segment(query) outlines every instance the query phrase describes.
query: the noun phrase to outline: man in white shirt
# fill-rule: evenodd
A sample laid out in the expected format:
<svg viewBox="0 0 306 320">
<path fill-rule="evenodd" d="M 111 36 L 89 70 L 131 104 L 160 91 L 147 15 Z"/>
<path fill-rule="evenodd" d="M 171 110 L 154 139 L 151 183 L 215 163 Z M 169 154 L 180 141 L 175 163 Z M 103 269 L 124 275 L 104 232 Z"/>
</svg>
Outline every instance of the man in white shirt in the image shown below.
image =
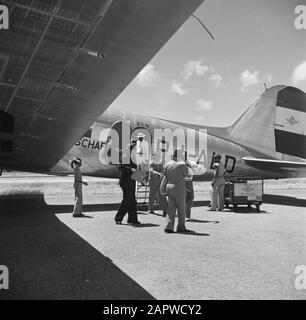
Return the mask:
<svg viewBox="0 0 306 320">
<path fill-rule="evenodd" d="M 83 181 L 82 177 L 82 173 L 80 169 L 81 165 L 82 167 L 82 162 L 80 158 L 72 158 L 74 159 L 70 162 L 71 164 L 71 168 L 73 169 L 74 177 L 74 179 L 75 201 L 73 211 L 73 217 L 82 217 L 83 215 L 82 211 L 83 207 L 83 200 L 82 185 L 88 186 L 87 182 Z"/>
<path fill-rule="evenodd" d="M 146 135 L 141 132 L 139 132 L 137 136 L 136 149 L 136 161 L 141 170 L 145 172 L 146 170 L 146 166 L 147 164 L 148 166 L 150 153 L 148 141 L 144 140 L 145 136 Z"/>
<path fill-rule="evenodd" d="M 214 162 L 213 166 L 215 170 L 214 174 L 214 178 L 212 182 L 212 200 L 211 207 L 210 211 L 216 211 L 218 206 L 218 211 L 223 211 L 224 203 L 224 192 L 225 180 L 224 176 L 225 170 L 223 163 L 221 161 L 221 157 L 223 157 L 219 154 L 216 154 L 214 158 Z"/>
</svg>

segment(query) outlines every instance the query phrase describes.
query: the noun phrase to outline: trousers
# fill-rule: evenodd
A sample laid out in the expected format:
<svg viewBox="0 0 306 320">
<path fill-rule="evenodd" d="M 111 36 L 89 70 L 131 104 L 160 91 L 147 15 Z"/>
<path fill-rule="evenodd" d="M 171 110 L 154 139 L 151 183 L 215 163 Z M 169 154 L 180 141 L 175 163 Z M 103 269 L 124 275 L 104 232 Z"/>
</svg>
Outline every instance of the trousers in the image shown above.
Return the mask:
<svg viewBox="0 0 306 320">
<path fill-rule="evenodd" d="M 128 223 L 130 223 L 138 221 L 137 216 L 137 203 L 135 195 L 135 188 L 136 188 L 135 184 L 136 184 L 134 180 L 130 179 L 122 182 L 120 186 L 123 192 L 123 199 L 121 203 L 115 218 L 116 221 L 122 221 L 127 212 L 128 214 Z"/>
<path fill-rule="evenodd" d="M 176 210 L 178 213 L 178 224 L 177 229 L 180 230 L 186 230 L 185 223 L 186 200 L 185 198 L 186 194 L 185 187 L 176 188 L 174 185 L 168 184 L 167 183 L 166 190 L 168 197 L 168 205 L 166 219 L 166 229 L 173 230 L 174 230 L 175 220 Z"/>
<path fill-rule="evenodd" d="M 187 180 L 185 181 L 186 193 L 186 218 L 188 218 L 188 220 L 191 216 L 191 209 L 193 204 L 194 198 L 194 191 L 193 184 L 192 180 Z"/>
<path fill-rule="evenodd" d="M 81 215 L 83 210 L 83 200 L 82 187 L 82 183 L 75 182 L 74 184 L 75 196 L 75 200 L 74 204 L 73 213 L 75 215 Z"/>
<path fill-rule="evenodd" d="M 217 206 L 219 210 L 222 210 L 224 207 L 224 190 L 225 182 L 223 178 L 219 179 L 216 179 L 212 184 L 212 193 L 211 210 L 214 210 L 214 212 L 217 208 Z"/>
<path fill-rule="evenodd" d="M 149 203 L 148 207 L 149 211 L 153 212 L 154 210 L 154 200 L 157 198 L 159 205 L 163 212 L 166 212 L 167 210 L 167 198 L 163 195 L 160 192 L 160 188 L 161 180 L 159 179 L 149 180 Z"/>
</svg>

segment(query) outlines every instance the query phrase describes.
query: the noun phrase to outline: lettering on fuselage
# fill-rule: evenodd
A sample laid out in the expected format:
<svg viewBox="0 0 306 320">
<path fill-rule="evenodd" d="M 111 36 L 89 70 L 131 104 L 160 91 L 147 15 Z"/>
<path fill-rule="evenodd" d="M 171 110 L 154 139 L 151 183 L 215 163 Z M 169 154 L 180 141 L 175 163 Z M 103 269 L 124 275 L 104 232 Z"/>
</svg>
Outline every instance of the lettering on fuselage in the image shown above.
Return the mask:
<svg viewBox="0 0 306 320">
<path fill-rule="evenodd" d="M 84 138 L 80 141 L 77 141 L 75 144 L 75 146 L 84 148 L 94 150 L 101 150 L 101 149 L 105 144 L 105 142 L 101 142 L 97 140 L 93 140 L 88 138 Z"/>
<path fill-rule="evenodd" d="M 138 128 L 139 127 L 149 129 L 150 126 L 148 126 L 150 125 L 142 121 L 137 121 L 136 123 Z"/>
<path fill-rule="evenodd" d="M 193 159 L 199 161 L 207 169 L 214 169 L 213 162 L 215 151 L 212 155 L 212 160 L 210 164 L 207 164 L 207 130 L 201 130 L 197 131 L 192 129 L 188 129 L 185 131 L 181 129 L 177 130 L 165 129 L 153 129 L 153 140 L 149 145 L 149 155 L 154 154 L 154 152 L 161 152 L 162 156 L 162 163 L 164 164 L 171 160 L 174 150 L 177 149 L 186 150 L 188 159 Z M 118 151 L 120 150 L 119 143 L 121 137 L 118 134 L 116 130 L 109 129 L 101 130 L 101 134 L 99 140 L 91 139 L 89 135 L 83 137 L 82 140 L 76 142 L 74 146 L 89 150 L 97 150 L 99 153 L 99 158 L 102 164 L 120 164 L 121 160 Z M 231 173 L 234 171 L 236 163 L 236 157 L 224 154 L 224 165 L 227 173 Z M 127 137 L 131 136 L 131 132 L 124 132 L 125 136 Z M 107 132 L 110 139 L 101 138 L 106 135 Z M 132 150 L 130 155 L 133 155 Z M 142 132 L 146 132 L 143 129 Z M 116 152 L 111 152 L 112 150 Z M 134 161 L 133 156 L 132 159 Z"/>
<path fill-rule="evenodd" d="M 228 155 L 224 155 L 225 161 L 224 167 L 227 173 L 232 173 L 234 171 L 236 163 L 236 158 L 232 156 Z M 216 154 L 214 151 L 212 154 L 212 158 L 210 166 L 210 169 L 214 169 L 214 158 Z"/>
</svg>

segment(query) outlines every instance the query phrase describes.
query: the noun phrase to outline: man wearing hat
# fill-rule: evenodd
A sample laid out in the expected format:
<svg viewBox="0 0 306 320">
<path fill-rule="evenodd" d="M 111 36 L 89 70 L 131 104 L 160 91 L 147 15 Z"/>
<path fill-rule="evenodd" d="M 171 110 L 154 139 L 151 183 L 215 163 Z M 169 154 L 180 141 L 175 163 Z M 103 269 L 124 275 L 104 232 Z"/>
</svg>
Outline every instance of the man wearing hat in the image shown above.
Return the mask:
<svg viewBox="0 0 306 320">
<path fill-rule="evenodd" d="M 146 164 L 148 164 L 149 158 L 149 146 L 147 141 L 145 139 L 144 141 L 145 135 L 145 134 L 141 132 L 140 131 L 137 135 L 136 150 L 136 160 L 137 164 L 141 169 L 141 170 L 145 171 Z"/>
<path fill-rule="evenodd" d="M 83 207 L 83 201 L 82 186 L 84 183 L 87 187 L 88 183 L 83 181 L 82 178 L 82 173 L 80 169 L 81 165 L 82 167 L 82 162 L 80 158 L 73 158 L 70 162 L 74 175 L 74 182 L 75 198 L 75 202 L 73 212 L 73 217 L 82 217 L 83 215 L 82 211 Z"/>
<path fill-rule="evenodd" d="M 121 157 L 129 157 L 129 163 L 119 165 L 118 169 L 120 170 L 119 184 L 123 192 L 123 198 L 119 208 L 116 214 L 114 219 L 117 225 L 121 225 L 124 217 L 128 212 L 128 220 L 126 221 L 130 224 L 135 225 L 141 224 L 138 220 L 137 211 L 137 201 L 135 195 L 136 182 L 131 178 L 137 167 L 134 163 L 130 157 L 130 153 L 131 149 L 135 146 L 135 142 L 133 140 L 126 148 L 123 153 Z"/>
<path fill-rule="evenodd" d="M 216 211 L 218 206 L 218 211 L 222 211 L 224 206 L 224 192 L 225 180 L 224 175 L 225 171 L 223 163 L 221 161 L 221 157 L 223 157 L 219 154 L 214 155 L 214 162 L 213 166 L 215 171 L 214 174 L 214 178 L 212 182 L 212 200 L 211 207 L 210 211 Z"/>
</svg>

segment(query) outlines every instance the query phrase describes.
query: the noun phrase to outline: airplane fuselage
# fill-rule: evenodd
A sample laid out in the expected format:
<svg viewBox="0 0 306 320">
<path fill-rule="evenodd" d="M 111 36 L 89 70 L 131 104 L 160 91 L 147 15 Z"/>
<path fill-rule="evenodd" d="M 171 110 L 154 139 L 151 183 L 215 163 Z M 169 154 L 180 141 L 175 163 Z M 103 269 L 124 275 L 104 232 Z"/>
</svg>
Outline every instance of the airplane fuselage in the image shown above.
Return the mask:
<svg viewBox="0 0 306 320">
<path fill-rule="evenodd" d="M 226 128 L 217 128 L 192 125 L 185 125 L 159 119 L 147 117 L 117 110 L 108 110 L 97 121 L 84 136 L 81 140 L 77 141 L 65 157 L 58 162 L 56 166 L 51 169 L 49 173 L 65 175 L 71 173 L 69 162 L 73 157 L 80 157 L 83 161 L 83 165 L 82 170 L 84 175 L 111 178 L 117 178 L 119 174 L 118 167 L 115 165 L 107 163 L 101 159 L 101 154 L 105 145 L 107 133 L 116 123 L 125 122 L 130 125 L 131 133 L 131 137 L 128 137 L 128 141 L 140 131 L 143 131 L 152 137 L 150 143 L 153 149 L 161 146 L 164 153 L 170 155 L 173 151 L 173 144 L 165 142 L 156 132 L 168 130 L 170 132 L 183 132 L 185 137 L 185 149 L 190 159 L 199 159 L 201 164 L 205 167 L 205 173 L 198 176 L 194 176 L 194 180 L 207 181 L 211 180 L 213 176 L 212 160 L 214 153 L 220 153 L 227 172 L 227 178 L 232 179 L 236 177 L 242 177 L 252 179 L 276 179 L 285 178 L 306 177 L 305 169 L 258 168 L 250 166 L 242 159 L 245 157 L 268 157 L 272 156 L 263 153 L 248 146 L 242 145 L 232 140 L 228 135 Z"/>
</svg>

